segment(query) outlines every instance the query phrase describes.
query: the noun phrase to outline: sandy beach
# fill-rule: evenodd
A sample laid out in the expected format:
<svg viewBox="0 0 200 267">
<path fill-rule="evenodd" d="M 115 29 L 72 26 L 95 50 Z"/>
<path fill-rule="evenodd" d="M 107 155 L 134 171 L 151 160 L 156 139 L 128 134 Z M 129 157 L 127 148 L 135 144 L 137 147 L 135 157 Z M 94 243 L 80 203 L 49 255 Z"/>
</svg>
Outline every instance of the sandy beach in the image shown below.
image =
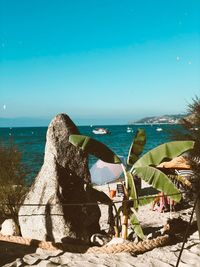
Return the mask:
<svg viewBox="0 0 200 267">
<path fill-rule="evenodd" d="M 176 266 L 177 259 L 182 245 L 181 241 L 175 244 L 162 247 L 154 248 L 153 250 L 137 255 L 129 253 L 119 253 L 115 254 L 101 253 L 73 253 L 61 251 L 62 250 L 51 251 L 43 249 L 5 241 L 0 241 L 0 266 L 54 266 L 96 266 L 100 267 L 113 266 L 130 266 L 145 267 L 156 266 L 167 267 Z M 166 223 L 169 218 L 176 218 L 180 217 L 188 222 L 192 211 L 192 207 L 188 207 L 179 211 L 168 213 L 170 212 L 161 213 L 151 210 L 151 205 L 147 205 L 139 208 L 138 217 L 143 229 L 148 229 L 150 230 L 162 228 Z M 179 266 L 200 266 L 200 245 L 198 232 L 195 228 L 191 233 L 185 245 L 185 248 L 183 252 Z M 108 227 L 107 220 L 107 206 L 103 205 L 100 205 L 102 215 L 100 221 L 101 229 L 107 231 Z M 98 186 L 98 189 L 108 193 L 108 186 Z M 117 184 L 111 184 L 110 187 L 115 188 Z M 121 199 L 119 197 L 114 199 L 115 200 Z M 195 223 L 195 216 L 194 218 L 194 225 Z"/>
</svg>

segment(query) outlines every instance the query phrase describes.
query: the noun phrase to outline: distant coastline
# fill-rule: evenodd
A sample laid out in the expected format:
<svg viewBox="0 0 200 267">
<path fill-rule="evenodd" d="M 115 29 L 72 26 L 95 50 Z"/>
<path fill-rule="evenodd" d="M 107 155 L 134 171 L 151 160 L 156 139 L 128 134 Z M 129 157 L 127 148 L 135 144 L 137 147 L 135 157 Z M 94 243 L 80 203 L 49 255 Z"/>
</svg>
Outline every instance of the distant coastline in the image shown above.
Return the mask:
<svg viewBox="0 0 200 267">
<path fill-rule="evenodd" d="M 186 115 L 180 114 L 177 114 L 173 115 L 167 115 L 157 116 L 145 117 L 139 120 L 134 121 L 132 120 L 127 122 L 127 121 L 120 123 L 115 122 L 111 123 L 106 122 L 102 123 L 98 122 L 92 124 L 95 126 L 118 125 L 149 125 L 170 124 L 180 124 L 181 119 L 182 119 L 188 116 Z M 51 119 L 41 118 L 28 118 L 24 117 L 12 118 L 6 118 L 0 117 L 0 126 L 1 128 L 14 127 L 48 127 L 49 123 L 50 123 Z M 82 126 L 90 126 L 90 123 L 76 123 L 77 125 Z M 89 117 L 88 120 L 89 122 Z"/>
<path fill-rule="evenodd" d="M 134 122 L 129 122 L 129 124 L 136 125 L 148 125 L 169 124 L 180 124 L 181 120 L 189 115 L 181 114 L 175 114 L 173 115 L 168 115 L 156 116 L 146 117 Z"/>
<path fill-rule="evenodd" d="M 134 122 L 132 123 L 128 123 L 128 125 L 170 125 L 168 124 L 173 125 L 177 125 L 182 123 L 179 122 L 174 123 L 170 122 L 157 122 L 151 123 L 145 122 L 147 123 L 138 122 Z"/>
</svg>

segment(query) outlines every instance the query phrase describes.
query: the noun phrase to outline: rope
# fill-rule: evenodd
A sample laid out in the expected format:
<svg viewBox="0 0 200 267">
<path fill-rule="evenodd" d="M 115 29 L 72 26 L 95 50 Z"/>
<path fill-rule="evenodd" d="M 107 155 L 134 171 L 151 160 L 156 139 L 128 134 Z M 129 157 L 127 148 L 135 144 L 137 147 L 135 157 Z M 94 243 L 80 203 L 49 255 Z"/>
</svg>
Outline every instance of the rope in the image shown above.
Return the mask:
<svg viewBox="0 0 200 267">
<path fill-rule="evenodd" d="M 127 242 L 122 244 L 109 245 L 105 245 L 101 247 L 96 247 L 98 246 L 91 247 L 84 245 L 79 245 L 63 243 L 58 243 L 38 240 L 25 238 L 17 236 L 5 236 L 1 234 L 0 235 L 0 240 L 19 244 L 29 246 L 40 248 L 51 251 L 61 250 L 64 251 L 79 253 L 102 253 L 113 254 L 122 252 L 126 252 L 138 254 L 154 249 L 154 248 L 163 246 L 169 243 L 169 236 L 167 235 L 161 236 L 154 239 L 141 241 L 137 243 L 125 241 Z"/>
<path fill-rule="evenodd" d="M 151 250 L 157 247 L 160 247 L 166 245 L 169 241 L 169 236 L 167 235 L 163 235 L 165 236 L 161 236 L 154 239 L 141 241 L 137 243 L 131 242 L 127 242 L 123 244 L 110 245 L 106 245 L 102 247 L 90 247 L 87 251 L 87 253 L 105 253 L 112 254 L 124 252 L 134 253 L 136 254 L 143 253 L 147 251 Z"/>
</svg>

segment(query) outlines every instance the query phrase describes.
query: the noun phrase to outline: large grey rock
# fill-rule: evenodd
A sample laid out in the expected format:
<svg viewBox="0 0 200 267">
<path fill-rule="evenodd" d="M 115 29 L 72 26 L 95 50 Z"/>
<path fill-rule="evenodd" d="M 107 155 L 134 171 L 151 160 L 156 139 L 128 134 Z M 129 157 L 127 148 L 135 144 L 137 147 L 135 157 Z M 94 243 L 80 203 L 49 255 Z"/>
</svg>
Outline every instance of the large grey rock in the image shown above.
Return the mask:
<svg viewBox="0 0 200 267">
<path fill-rule="evenodd" d="M 87 160 L 87 156 L 81 151 L 68 142 L 69 134 L 79 134 L 77 127 L 66 114 L 60 114 L 53 119 L 48 128 L 45 151 L 44 162 L 42 167 L 25 199 L 24 204 L 28 206 L 22 206 L 19 211 L 19 222 L 22 236 L 35 239 L 53 241 L 58 242 L 69 239 L 79 239 L 87 242 L 92 234 L 99 232 L 99 225 L 100 211 L 98 206 L 66 206 L 61 204 L 81 203 L 94 201 L 86 189 L 86 184 L 90 183 L 90 177 Z M 35 206 L 31 204 L 40 204 Z"/>
</svg>

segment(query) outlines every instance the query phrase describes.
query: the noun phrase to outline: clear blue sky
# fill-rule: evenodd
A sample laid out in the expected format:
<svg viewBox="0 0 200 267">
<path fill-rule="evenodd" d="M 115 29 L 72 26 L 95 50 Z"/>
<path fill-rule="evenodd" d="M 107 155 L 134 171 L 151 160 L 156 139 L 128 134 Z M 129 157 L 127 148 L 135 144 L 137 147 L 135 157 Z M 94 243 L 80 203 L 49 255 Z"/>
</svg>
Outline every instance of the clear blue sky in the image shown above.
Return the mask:
<svg viewBox="0 0 200 267">
<path fill-rule="evenodd" d="M 130 120 L 135 120 L 147 116 L 167 114 L 182 113 L 186 111 L 187 104 L 196 95 L 200 95 L 200 1 L 196 0 L 79 0 L 0 0 L 0 118 L 26 117 L 50 119 L 58 113 L 66 111 L 77 124 L 114 123 L 126 123 Z"/>
</svg>

